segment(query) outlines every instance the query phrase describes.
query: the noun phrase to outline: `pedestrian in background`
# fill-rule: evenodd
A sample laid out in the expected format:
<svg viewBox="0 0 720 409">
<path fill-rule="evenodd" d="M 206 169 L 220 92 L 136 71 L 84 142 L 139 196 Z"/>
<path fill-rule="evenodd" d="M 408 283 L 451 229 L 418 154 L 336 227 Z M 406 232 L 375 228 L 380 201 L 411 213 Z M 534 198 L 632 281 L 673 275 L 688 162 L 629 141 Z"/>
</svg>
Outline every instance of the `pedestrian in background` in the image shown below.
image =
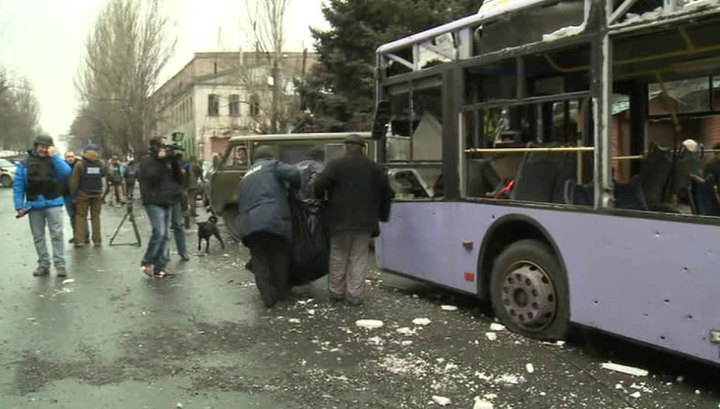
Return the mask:
<svg viewBox="0 0 720 409">
<path fill-rule="evenodd" d="M 63 211 L 62 182 L 71 174 L 71 168 L 55 150 L 52 136 L 40 135 L 34 138 L 32 150 L 28 150 L 28 158 L 17 164 L 14 182 L 14 203 L 18 218 L 27 214 L 39 263 L 33 274 L 35 276 L 44 276 L 49 274 L 50 264 L 50 258 L 47 250 L 45 228 L 48 227 L 52 245 L 53 261 L 58 277 L 66 277 L 67 273 L 64 251 L 63 228 Z"/>
<path fill-rule="evenodd" d="M 128 201 L 132 201 L 134 198 L 134 194 L 135 186 L 137 178 L 137 172 L 136 165 L 134 160 L 130 160 L 125 168 L 125 172 L 124 176 L 126 189 L 127 199 Z"/>
<path fill-rule="evenodd" d="M 311 200 L 315 199 L 314 188 L 316 177 L 325 169 L 324 160 L 324 151 L 322 147 L 313 147 L 306 155 L 303 161 L 300 162 L 296 165 L 300 171 L 301 177 L 301 187 L 299 191 L 300 200 Z"/>
<path fill-rule="evenodd" d="M 288 268 L 290 260 L 291 221 L 286 186 L 296 189 L 300 187 L 300 174 L 297 168 L 274 159 L 270 146 L 259 146 L 254 153 L 254 163 L 241 180 L 239 186 L 239 230 L 242 241 L 250 250 L 255 281 L 264 305 L 269 308 L 288 297 Z"/>
<path fill-rule="evenodd" d="M 76 225 L 76 198 L 74 194 L 71 193 L 70 184 L 71 177 L 67 177 L 63 182 L 63 197 L 73 233 L 73 237 L 69 241 L 69 243 L 74 243 L 75 239 Z M 80 162 L 75 157 L 74 151 L 69 150 L 64 153 L 66 163 L 73 169 L 74 169 L 75 164 Z M 87 231 L 87 227 L 85 241 L 88 242 Z"/>
<path fill-rule="evenodd" d="M 323 172 L 319 174 L 315 183 L 315 196 L 322 199 L 327 194 L 328 201 L 326 215 L 330 238 L 329 288 L 330 296 L 333 300 L 345 300 L 352 305 L 361 305 L 370 238 L 379 235 L 379 221 L 387 221 L 393 195 L 387 176 L 381 167 L 364 155 L 365 143 L 359 135 L 351 134 L 345 138 L 345 156 L 331 160 Z"/>
<path fill-rule="evenodd" d="M 124 167 L 120 163 L 118 156 L 112 155 L 111 162 L 108 166 L 106 181 L 107 185 L 105 192 L 102 198 L 103 205 L 106 201 L 106 197 L 111 190 L 114 192 L 115 198 L 115 204 L 124 205 L 123 176 Z"/>
<path fill-rule="evenodd" d="M 142 202 L 151 224 L 152 232 L 146 251 L 141 261 L 141 271 L 149 276 L 162 277 L 173 274 L 166 267 L 168 261 L 167 254 L 168 231 L 171 221 L 172 206 L 180 199 L 182 185 L 182 176 L 180 166 L 172 151 L 167 149 L 164 138 L 160 136 L 151 138 L 149 146 L 149 153 L 141 159 L 138 171 L 138 177 L 140 184 Z"/>
<path fill-rule="evenodd" d="M 187 185 L 188 171 L 186 168 L 186 163 L 183 161 L 182 154 L 170 149 L 169 154 L 174 160 L 181 173 L 181 188 L 179 194 L 173 198 L 173 202 L 171 208 L 171 227 L 175 241 L 177 252 L 183 261 L 189 261 L 189 255 L 187 251 L 184 222 L 187 212 Z"/>
<path fill-rule="evenodd" d="M 202 164 L 196 157 L 192 156 L 187 164 L 186 182 L 187 188 L 187 204 L 190 217 L 197 217 L 197 197 L 200 191 L 200 187 L 199 180 L 202 180 Z"/>
<path fill-rule="evenodd" d="M 88 238 L 89 234 L 87 219 L 88 213 L 90 213 L 92 233 L 92 239 L 95 246 L 102 246 L 101 223 L 101 218 L 103 187 L 103 179 L 107 170 L 100 158 L 99 148 L 93 144 L 88 144 L 83 151 L 82 160 L 75 164 L 70 182 L 70 189 L 76 200 L 76 216 L 75 235 L 76 239 L 74 243 L 75 248 L 80 248 L 89 242 Z M 77 237 L 84 237 L 84 240 L 78 240 Z"/>
</svg>

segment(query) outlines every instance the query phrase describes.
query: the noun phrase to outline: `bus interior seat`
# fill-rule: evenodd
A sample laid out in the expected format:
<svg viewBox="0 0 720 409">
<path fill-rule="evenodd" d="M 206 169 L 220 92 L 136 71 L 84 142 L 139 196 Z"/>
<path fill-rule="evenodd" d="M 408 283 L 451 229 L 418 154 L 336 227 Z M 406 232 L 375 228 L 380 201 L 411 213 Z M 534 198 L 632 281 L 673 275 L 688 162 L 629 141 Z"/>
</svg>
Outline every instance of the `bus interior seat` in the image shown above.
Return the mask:
<svg viewBox="0 0 720 409">
<path fill-rule="evenodd" d="M 716 216 L 720 216 L 720 204 L 716 192 L 716 185 L 713 178 L 703 179 L 692 177 L 688 179 L 689 184 L 688 186 L 689 196 L 692 212 L 694 215 Z"/>
<path fill-rule="evenodd" d="M 502 179 L 492 159 L 488 158 L 472 159 L 467 162 L 468 168 L 467 195 L 473 197 L 483 197 L 488 193 L 497 190 L 502 184 Z"/>
<path fill-rule="evenodd" d="M 615 201 L 615 207 L 619 209 L 647 210 L 647 204 L 645 201 L 642 190 L 636 177 L 629 183 L 615 183 L 614 195 Z M 575 180 L 569 179 L 565 181 L 564 190 L 564 203 L 573 205 L 592 206 L 594 203 L 594 188 L 593 183 L 584 184 L 578 184 Z"/>
<path fill-rule="evenodd" d="M 672 166 L 672 150 L 653 145 L 648 151 L 648 155 L 642 165 L 639 175 L 639 182 L 642 188 L 646 202 L 650 209 L 666 201 L 664 193 L 668 182 L 671 176 Z"/>
<path fill-rule="evenodd" d="M 576 171 L 576 160 L 574 154 L 549 152 L 527 152 L 524 157 L 517 174 L 515 186 L 511 194 L 511 199 L 552 203 L 564 203 L 565 180 L 574 179 Z"/>
<path fill-rule="evenodd" d="M 397 193 L 402 194 L 412 194 L 414 198 L 430 198 L 434 197 L 434 191 L 426 184 L 421 176 L 416 169 L 390 169 L 388 172 L 391 188 Z"/>
</svg>

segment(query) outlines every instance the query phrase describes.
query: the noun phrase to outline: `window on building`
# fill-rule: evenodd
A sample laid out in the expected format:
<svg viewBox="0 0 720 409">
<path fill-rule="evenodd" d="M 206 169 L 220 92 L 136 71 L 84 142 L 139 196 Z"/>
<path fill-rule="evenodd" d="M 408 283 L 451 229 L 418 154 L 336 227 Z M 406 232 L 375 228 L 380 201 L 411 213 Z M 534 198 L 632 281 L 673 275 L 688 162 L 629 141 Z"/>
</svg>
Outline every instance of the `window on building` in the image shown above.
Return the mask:
<svg viewBox="0 0 720 409">
<path fill-rule="evenodd" d="M 240 114 L 240 96 L 236 94 L 234 94 L 229 96 L 229 115 L 234 116 L 239 116 Z"/>
<path fill-rule="evenodd" d="M 209 96 L 208 94 L 208 116 L 218 116 L 219 114 L 219 96 L 214 94 L 210 94 Z"/>
<path fill-rule="evenodd" d="M 260 106 L 259 97 L 255 94 L 250 97 L 250 115 L 254 117 L 259 115 L 260 113 Z"/>
</svg>

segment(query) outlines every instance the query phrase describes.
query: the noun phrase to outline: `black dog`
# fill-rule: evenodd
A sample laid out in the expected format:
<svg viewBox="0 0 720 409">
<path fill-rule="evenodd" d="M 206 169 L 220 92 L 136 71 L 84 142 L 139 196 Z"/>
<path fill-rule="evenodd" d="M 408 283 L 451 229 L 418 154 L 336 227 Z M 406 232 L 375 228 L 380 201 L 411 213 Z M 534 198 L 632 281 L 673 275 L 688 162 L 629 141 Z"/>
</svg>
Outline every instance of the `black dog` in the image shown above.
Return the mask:
<svg viewBox="0 0 720 409">
<path fill-rule="evenodd" d="M 211 215 L 206 222 L 198 222 L 198 251 L 202 250 L 201 249 L 201 244 L 203 239 L 206 240 L 206 248 L 205 252 L 209 254 L 209 241 L 212 236 L 216 237 L 220 242 L 223 249 L 225 248 L 224 243 L 220 235 L 217 225 L 217 216 Z"/>
</svg>

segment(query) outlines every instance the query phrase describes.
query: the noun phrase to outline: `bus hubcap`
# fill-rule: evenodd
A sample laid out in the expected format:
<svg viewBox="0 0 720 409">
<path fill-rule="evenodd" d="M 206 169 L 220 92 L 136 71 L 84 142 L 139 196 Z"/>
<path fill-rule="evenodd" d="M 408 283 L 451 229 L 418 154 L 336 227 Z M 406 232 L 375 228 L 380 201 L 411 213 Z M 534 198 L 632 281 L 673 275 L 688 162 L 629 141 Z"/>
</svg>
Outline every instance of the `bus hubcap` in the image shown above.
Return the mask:
<svg viewBox="0 0 720 409">
<path fill-rule="evenodd" d="M 556 297 L 555 290 L 549 276 L 542 268 L 531 262 L 521 262 L 512 267 L 511 272 L 505 277 L 502 287 L 502 301 L 506 312 L 517 325 L 532 330 L 539 330 L 551 323 L 555 315 L 556 307 Z"/>
</svg>

